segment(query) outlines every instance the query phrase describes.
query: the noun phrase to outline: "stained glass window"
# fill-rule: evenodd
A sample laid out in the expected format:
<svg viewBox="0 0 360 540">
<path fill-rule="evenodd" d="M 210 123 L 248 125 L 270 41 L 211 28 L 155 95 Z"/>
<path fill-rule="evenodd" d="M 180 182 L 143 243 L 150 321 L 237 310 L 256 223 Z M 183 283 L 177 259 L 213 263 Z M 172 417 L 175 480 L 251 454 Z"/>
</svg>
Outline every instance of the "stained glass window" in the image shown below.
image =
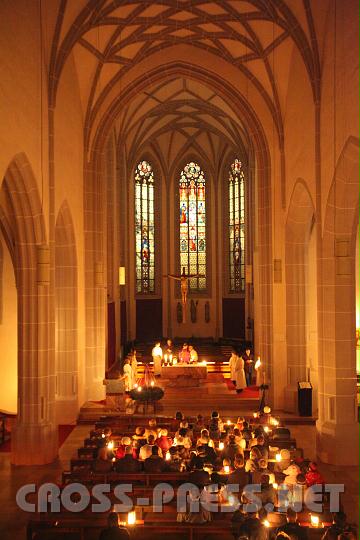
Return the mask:
<svg viewBox="0 0 360 540">
<path fill-rule="evenodd" d="M 244 292 L 245 288 L 245 179 L 241 161 L 236 158 L 234 162 L 231 166 L 229 173 L 229 253 L 230 275 L 230 292 L 235 293 Z"/>
<path fill-rule="evenodd" d="M 155 289 L 155 269 L 154 246 L 154 175 L 151 165 L 146 161 L 141 161 L 136 168 L 135 177 L 135 218 L 136 252 L 136 293 L 154 293 Z"/>
<path fill-rule="evenodd" d="M 205 177 L 203 172 L 197 163 L 191 162 L 186 165 L 181 173 L 179 184 L 180 206 L 180 262 L 181 272 L 184 267 L 187 275 L 192 275 L 189 281 L 189 289 L 195 291 L 202 291 L 206 289 L 206 211 L 205 188 Z"/>
</svg>

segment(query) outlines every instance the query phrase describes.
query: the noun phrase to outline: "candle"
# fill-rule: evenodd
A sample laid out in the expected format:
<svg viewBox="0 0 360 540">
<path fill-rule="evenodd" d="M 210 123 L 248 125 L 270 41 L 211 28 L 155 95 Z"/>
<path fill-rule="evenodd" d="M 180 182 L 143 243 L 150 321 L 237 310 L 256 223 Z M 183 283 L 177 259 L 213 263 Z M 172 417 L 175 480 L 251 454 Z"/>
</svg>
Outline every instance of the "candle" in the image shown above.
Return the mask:
<svg viewBox="0 0 360 540">
<path fill-rule="evenodd" d="M 319 518 L 318 516 L 310 515 L 311 523 L 312 526 L 314 527 L 318 527 L 319 525 Z"/>
<path fill-rule="evenodd" d="M 230 466 L 226 465 L 225 464 L 224 469 L 225 474 L 229 474 L 230 472 Z"/>
<path fill-rule="evenodd" d="M 270 430 L 268 426 L 265 426 L 264 429 L 265 433 L 268 433 Z"/>
<path fill-rule="evenodd" d="M 110 450 L 112 450 L 114 447 L 114 443 L 115 442 L 111 441 L 107 444 L 107 448 Z"/>
<path fill-rule="evenodd" d="M 142 387 L 140 385 L 137 389 L 138 392 L 141 392 L 142 391 Z"/>
<path fill-rule="evenodd" d="M 263 523 L 264 526 L 268 528 L 270 527 L 270 524 L 268 520 L 264 520 Z"/>
<path fill-rule="evenodd" d="M 177 364 L 177 360 L 178 359 L 174 358 L 173 363 L 173 365 L 176 365 Z"/>
<path fill-rule="evenodd" d="M 282 453 L 277 453 L 275 457 L 275 458 L 277 462 L 281 462 L 282 459 L 281 454 Z"/>
<path fill-rule="evenodd" d="M 134 385 L 135 390 L 137 388 L 138 386 L 138 385 L 136 382 Z"/>
<path fill-rule="evenodd" d="M 255 419 L 258 418 L 258 413 L 254 412 L 253 415 L 253 416 Z"/>
<path fill-rule="evenodd" d="M 274 489 L 277 490 L 278 490 L 278 485 L 276 482 L 272 484 Z"/>
<path fill-rule="evenodd" d="M 153 387 L 155 383 L 153 382 L 155 381 L 151 381 L 150 385 Z"/>
<path fill-rule="evenodd" d="M 260 357 L 258 357 L 254 367 L 255 367 L 256 370 L 260 367 L 261 363 Z"/>
<path fill-rule="evenodd" d="M 231 425 L 231 421 L 229 420 L 227 420 L 227 425 L 230 426 Z"/>
<path fill-rule="evenodd" d="M 167 450 L 165 459 L 168 461 L 171 459 L 171 455 L 169 451 L 168 452 Z"/>
<path fill-rule="evenodd" d="M 130 512 L 129 511 L 127 518 L 127 524 L 130 525 L 135 525 L 136 523 L 136 512 L 134 511 Z"/>
<path fill-rule="evenodd" d="M 224 444 L 225 443 L 221 442 L 219 444 L 219 450 L 223 450 L 224 448 Z"/>
</svg>

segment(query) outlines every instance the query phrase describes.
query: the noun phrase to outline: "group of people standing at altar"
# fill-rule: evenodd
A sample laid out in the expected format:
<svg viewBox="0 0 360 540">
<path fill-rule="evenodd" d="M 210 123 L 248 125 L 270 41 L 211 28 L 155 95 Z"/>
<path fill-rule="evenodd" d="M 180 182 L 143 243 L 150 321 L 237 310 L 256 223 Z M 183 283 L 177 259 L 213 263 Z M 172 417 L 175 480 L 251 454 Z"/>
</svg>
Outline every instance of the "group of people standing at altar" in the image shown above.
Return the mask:
<svg viewBox="0 0 360 540">
<path fill-rule="evenodd" d="M 251 351 L 248 347 L 242 355 L 238 355 L 237 351 L 233 348 L 229 362 L 230 372 L 230 377 L 233 383 L 236 387 L 237 393 L 241 393 L 245 388 L 251 386 L 253 382 L 254 372 L 254 361 L 252 353 L 251 355 Z"/>
<path fill-rule="evenodd" d="M 172 340 L 168 339 L 163 349 L 161 346 L 161 342 L 159 341 L 157 342 L 152 350 L 152 355 L 154 368 L 154 372 L 155 376 L 161 376 L 161 367 L 163 363 L 173 364 L 173 360 L 176 358 L 180 364 L 185 364 L 198 363 L 198 354 L 194 347 L 190 344 L 184 343 L 181 349 L 177 352 L 174 347 Z"/>
</svg>

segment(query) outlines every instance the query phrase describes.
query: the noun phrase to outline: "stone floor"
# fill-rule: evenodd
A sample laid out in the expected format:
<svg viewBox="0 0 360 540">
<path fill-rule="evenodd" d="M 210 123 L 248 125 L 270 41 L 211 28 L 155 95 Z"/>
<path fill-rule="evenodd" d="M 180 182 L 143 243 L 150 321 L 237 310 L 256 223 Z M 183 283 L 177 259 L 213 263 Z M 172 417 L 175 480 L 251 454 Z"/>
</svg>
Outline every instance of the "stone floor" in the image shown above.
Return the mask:
<svg viewBox="0 0 360 540">
<path fill-rule="evenodd" d="M 59 481 L 63 469 L 69 469 L 69 459 L 75 455 L 77 449 L 89 432 L 92 426 L 88 425 L 79 425 L 71 433 L 59 451 L 59 458 L 57 462 L 51 465 L 39 467 L 14 467 L 10 465 L 10 454 L 0 452 L 0 536 L 1 540 L 25 540 L 25 528 L 29 515 L 18 509 L 16 502 L 16 494 L 19 488 L 25 484 L 32 483 L 39 485 L 45 482 Z M 338 467 L 321 464 L 320 468 L 328 483 L 345 483 L 345 491 L 343 498 L 345 508 L 350 520 L 354 523 L 358 522 L 359 495 L 358 468 L 354 467 Z M 303 447 L 306 456 L 315 459 L 315 427 L 310 425 L 302 426 L 296 425 L 291 427 L 292 434 L 297 440 L 299 446 Z"/>
</svg>

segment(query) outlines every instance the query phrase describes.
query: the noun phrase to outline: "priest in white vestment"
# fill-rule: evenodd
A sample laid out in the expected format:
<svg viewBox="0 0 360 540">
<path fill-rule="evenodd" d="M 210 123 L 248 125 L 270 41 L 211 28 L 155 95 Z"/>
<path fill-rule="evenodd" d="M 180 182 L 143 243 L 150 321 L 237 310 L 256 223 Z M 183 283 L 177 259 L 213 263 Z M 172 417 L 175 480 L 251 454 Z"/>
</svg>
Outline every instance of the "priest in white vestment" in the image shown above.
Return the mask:
<svg viewBox="0 0 360 540">
<path fill-rule="evenodd" d="M 154 375 L 156 376 L 160 376 L 161 374 L 161 365 L 163 356 L 163 352 L 159 342 L 157 342 L 152 350 L 152 354 L 154 369 Z"/>
<path fill-rule="evenodd" d="M 234 385 L 236 384 L 235 366 L 236 364 L 237 359 L 237 355 L 235 351 L 232 351 L 232 353 L 229 362 L 230 374 L 230 378 Z"/>
<path fill-rule="evenodd" d="M 132 390 L 134 386 L 133 372 L 131 364 L 131 358 L 127 357 L 124 364 L 123 371 L 125 383 L 125 390 L 128 391 Z"/>
<path fill-rule="evenodd" d="M 237 355 L 236 358 L 235 366 L 234 370 L 236 385 L 236 389 L 237 393 L 238 393 L 242 392 L 245 387 L 246 389 L 246 380 L 244 368 L 244 362 L 243 358 Z"/>
</svg>

